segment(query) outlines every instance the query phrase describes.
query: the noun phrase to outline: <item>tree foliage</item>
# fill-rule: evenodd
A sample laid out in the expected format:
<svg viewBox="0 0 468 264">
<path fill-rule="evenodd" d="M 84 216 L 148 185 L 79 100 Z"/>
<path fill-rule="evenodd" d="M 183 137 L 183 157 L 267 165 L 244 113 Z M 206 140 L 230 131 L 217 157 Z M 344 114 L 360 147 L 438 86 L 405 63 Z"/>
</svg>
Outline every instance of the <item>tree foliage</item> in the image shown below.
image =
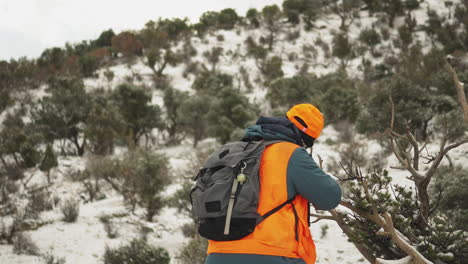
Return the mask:
<svg viewBox="0 0 468 264">
<path fill-rule="evenodd" d="M 164 248 L 151 246 L 148 242 L 142 239 L 133 239 L 128 245 L 124 245 L 118 248 L 114 249 L 107 247 L 104 254 L 104 264 L 168 264 L 170 261 L 170 257 L 168 252 Z"/>
<path fill-rule="evenodd" d="M 167 143 L 170 144 L 176 144 L 180 143 L 180 139 L 176 134 L 183 134 L 182 129 L 181 119 L 183 114 L 180 110 L 187 101 L 189 96 L 186 92 L 182 92 L 173 88 L 169 87 L 165 89 L 163 98 L 166 116 L 164 124 L 165 129 L 168 133 L 169 137 Z"/>
<path fill-rule="evenodd" d="M 161 111 L 160 106 L 151 104 L 151 96 L 142 88 L 129 84 L 122 84 L 117 87 L 112 96 L 115 103 L 125 123 L 126 129 L 126 135 L 132 140 L 134 144 L 138 145 L 139 140 L 143 135 L 147 135 L 155 128 L 162 128 Z"/>
<path fill-rule="evenodd" d="M 209 122 L 208 115 L 210 108 L 210 102 L 213 98 L 203 93 L 198 93 L 193 96 L 190 96 L 179 109 L 180 123 L 180 129 L 189 135 L 193 137 L 193 146 L 197 147 L 199 141 L 207 137 L 208 135 L 208 130 Z"/>
<path fill-rule="evenodd" d="M 227 143 L 228 141 L 233 140 L 232 136 L 236 129 L 244 129 L 247 124 L 254 119 L 257 111 L 257 109 L 254 105 L 250 104 L 247 97 L 238 90 L 230 87 L 226 87 L 221 90 L 216 98 L 214 98 L 208 114 L 209 125 L 210 134 L 214 136 L 223 144 Z"/>
<path fill-rule="evenodd" d="M 31 123 L 26 123 L 23 121 L 21 112 L 17 112 L 13 114 L 7 114 L 2 124 L 2 128 L 0 131 L 0 159 L 2 162 L 3 166 L 9 167 L 13 167 L 17 166 L 25 169 L 33 167 L 40 163 L 42 155 L 40 148 L 40 146 L 43 142 L 43 136 L 35 129 Z M 14 160 L 13 164 L 7 161 L 9 160 Z"/>
<path fill-rule="evenodd" d="M 113 37 L 112 37 L 111 41 L 113 50 L 118 53 L 121 53 L 124 57 L 138 56 L 142 55 L 143 46 L 140 40 L 138 40 L 138 39 L 134 33 L 130 32 L 122 32 L 117 35 Z"/>
<path fill-rule="evenodd" d="M 85 136 L 88 140 L 88 148 L 91 153 L 98 155 L 103 155 L 112 154 L 114 149 L 115 144 L 125 136 L 126 124 L 116 103 L 112 99 L 110 93 L 102 91 L 95 91 L 92 95 L 91 109 L 85 127 L 84 132 Z"/>
<path fill-rule="evenodd" d="M 89 115 L 91 102 L 89 95 L 85 92 L 83 81 L 79 79 L 64 79 L 56 79 L 51 82 L 49 86 L 50 95 L 43 97 L 31 110 L 31 115 L 35 125 L 42 133 L 49 142 L 57 139 L 64 140 L 68 140 L 75 146 L 76 152 L 80 156 L 84 154 L 86 142 L 86 138 L 83 138 L 83 128 Z M 62 145 L 62 152 L 65 151 L 63 143 Z"/>
<path fill-rule="evenodd" d="M 283 78 L 273 81 L 270 85 L 266 96 L 269 100 L 271 104 L 274 108 L 282 106 L 287 107 L 291 106 L 295 104 L 306 102 L 309 100 L 311 95 L 318 94 L 318 91 L 313 90 L 314 88 L 313 83 L 316 79 L 316 77 L 312 75 L 306 76 L 297 75 L 290 78 Z"/>
<path fill-rule="evenodd" d="M 268 5 L 270 6 L 265 6 L 262 10 L 262 14 L 263 20 L 267 29 L 269 33 L 265 38 L 266 38 L 266 42 L 268 46 L 268 50 L 272 51 L 273 47 L 274 43 L 275 43 L 277 34 L 279 33 L 281 29 L 281 25 L 279 22 L 280 18 L 281 20 L 282 13 L 280 9 L 277 5 Z"/>
<path fill-rule="evenodd" d="M 233 82 L 233 77 L 228 74 L 217 72 L 202 71 L 193 82 L 192 87 L 195 91 L 208 94 L 214 96 L 216 96 L 223 88 L 232 86 Z"/>
</svg>

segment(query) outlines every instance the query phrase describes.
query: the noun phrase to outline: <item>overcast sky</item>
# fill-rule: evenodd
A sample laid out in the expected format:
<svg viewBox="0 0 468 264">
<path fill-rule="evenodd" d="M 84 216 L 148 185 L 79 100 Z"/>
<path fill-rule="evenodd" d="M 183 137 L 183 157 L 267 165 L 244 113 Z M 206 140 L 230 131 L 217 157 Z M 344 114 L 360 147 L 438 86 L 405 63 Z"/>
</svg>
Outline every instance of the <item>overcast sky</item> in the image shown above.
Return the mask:
<svg viewBox="0 0 468 264">
<path fill-rule="evenodd" d="M 116 32 L 129 29 L 141 29 L 148 20 L 156 20 L 160 17 L 166 18 L 187 17 L 192 22 L 196 22 L 202 13 L 206 11 L 218 11 L 225 8 L 235 8 L 239 15 L 245 16 L 246 11 L 251 7 L 260 8 L 266 5 L 275 4 L 281 5 L 284 0 L 0 0 L 0 60 L 7 60 L 24 56 L 31 58 L 38 57 L 44 49 L 56 46 L 63 47 L 66 42 L 75 43 L 83 40 L 96 39 L 103 30 L 111 28 Z"/>
</svg>

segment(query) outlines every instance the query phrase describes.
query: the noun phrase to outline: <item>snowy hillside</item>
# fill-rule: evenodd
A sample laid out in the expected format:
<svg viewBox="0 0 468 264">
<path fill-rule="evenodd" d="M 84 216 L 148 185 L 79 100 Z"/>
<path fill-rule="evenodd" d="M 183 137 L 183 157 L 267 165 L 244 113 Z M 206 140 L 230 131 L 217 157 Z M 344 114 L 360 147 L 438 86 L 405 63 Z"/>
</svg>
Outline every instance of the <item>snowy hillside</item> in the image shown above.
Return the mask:
<svg viewBox="0 0 468 264">
<path fill-rule="evenodd" d="M 334 37 L 340 33 L 341 18 L 331 11 L 320 15 L 311 29 L 307 30 L 303 20 L 296 25 L 287 22 L 285 16 L 276 21 L 279 26 L 272 49 L 265 58 L 259 59 L 251 55 L 247 43 L 249 38 L 258 43 L 270 33 L 264 24 L 258 28 L 238 24 L 231 30 L 219 29 L 211 30 L 202 38 L 193 34 L 176 41 L 169 49 L 175 53 L 182 53 L 184 46 L 191 45 L 197 54 L 180 63 L 168 64 L 164 70 L 164 80 L 161 84 L 153 69 L 148 66 L 148 57 L 138 55 L 130 60 L 118 55 L 83 80 L 85 90 L 89 93 L 100 90 L 115 91 L 123 83 L 132 83 L 151 94 L 150 104 L 159 106 L 165 119 L 169 116 L 164 100 L 166 85 L 194 97 L 197 92 L 193 85 L 203 68 L 233 76 L 232 86 L 247 97 L 251 104 L 257 106 L 259 115 L 271 115 L 282 108 L 274 108 L 268 98 L 270 82 L 307 73 L 317 78 L 337 72 L 344 67 L 350 78 L 365 79 L 365 61 L 370 61 L 373 66 L 386 63 L 389 58 L 402 56 L 403 46 L 396 41 L 399 37 L 398 28 L 406 24 L 405 15 L 396 16 L 393 28 L 387 27 L 383 12 L 372 14 L 363 8 L 358 10 L 346 32 L 349 42 L 355 43 L 355 55 L 340 59 L 333 55 Z M 13 264 L 45 263 L 43 255 L 48 253 L 71 264 L 94 264 L 103 263 L 106 247 L 115 248 L 125 244 L 135 238 L 145 237 L 151 245 L 162 247 L 169 252 L 172 264 L 180 263 L 178 257 L 180 251 L 189 240 L 182 231 L 184 225 L 191 223 L 191 219 L 173 207 L 166 206 L 150 221 L 145 220 L 145 210 L 138 205 L 133 213 L 121 194 L 105 181 L 96 181 L 100 188 L 101 196 L 95 199 L 90 198 L 85 185 L 74 177 L 85 169 L 97 156 L 85 151 L 83 156 L 71 155 L 58 155 L 58 165 L 50 170 L 51 184 L 48 183 L 48 173 L 36 166 L 25 170 L 25 177 L 17 181 L 18 191 L 12 198 L 17 205 L 14 212 L 25 206 L 28 201 L 27 186 L 46 186 L 47 193 L 57 201 L 48 211 L 40 212 L 26 229 L 26 233 L 37 246 L 41 256 L 14 253 L 13 244 L 0 240 L 0 264 Z M 193 154 L 219 145 L 215 137 L 202 138 L 197 147 L 193 147 L 193 138 L 184 134 L 176 145 L 167 145 L 165 141 L 170 137 L 163 127 L 153 127 L 147 137 L 141 136 L 139 143 L 152 152 L 165 155 L 168 159 L 168 173 L 172 182 L 163 190 L 163 198 L 168 199 L 181 189 L 185 179 L 194 175 L 186 175 L 187 169 L 195 159 Z M 311 231 L 317 247 L 317 264 L 347 264 L 368 263 L 335 221 L 321 220 L 311 225 Z M 385 164 L 393 183 L 407 188 L 415 186 L 409 178 L 410 174 L 391 153 L 386 153 L 382 143 L 374 135 L 368 136 L 353 134 L 361 152 L 368 159 L 379 156 L 379 162 Z M 340 156 L 351 143 L 342 140 L 344 132 L 329 124 L 324 130 L 313 151 L 315 161 L 322 159 L 325 171 L 338 177 Z M 409 12 L 420 29 L 414 31 L 412 43 L 419 43 L 424 54 L 441 45 L 433 40 L 422 28 L 429 22 L 428 9 L 433 10 L 449 22 L 455 21 L 454 6 L 449 6 L 438 0 L 424 0 L 418 8 Z M 18 98 L 29 97 L 33 103 L 51 95 L 50 87 L 44 83 L 38 88 L 24 91 L 20 90 L 12 97 L 14 102 L 0 114 L 1 123 L 23 106 Z M 442 165 L 450 164 L 468 169 L 468 143 L 449 152 L 450 160 L 444 158 Z M 69 199 L 76 200 L 81 205 L 77 222 L 67 223 L 62 220 L 61 203 Z M 374 28 L 377 32 L 387 31 L 388 36 L 370 49 L 362 48 L 361 31 Z M 281 76 L 269 80 L 261 65 L 275 56 L 281 59 Z M 15 220 L 13 214 L 4 214 L 1 209 L 0 233 L 5 233 Z M 128 150 L 122 139 L 109 156 L 117 160 L 122 158 Z M 439 137 L 424 147 L 429 158 L 439 151 Z M 73 143 L 54 140 L 53 147 L 56 153 L 73 147 Z M 216 62 L 210 61 L 208 54 L 221 47 L 222 52 Z M 198 72 L 191 73 L 188 69 L 191 64 L 198 65 Z M 419 163 L 423 171 L 429 167 L 422 159 Z M 347 208 L 340 206 L 337 211 L 349 212 Z M 435 126 L 434 121 L 428 121 L 428 126 Z M 24 122 L 30 121 L 30 117 L 24 116 Z M 115 237 L 110 238 L 108 233 L 115 233 Z M 44 151 L 45 144 L 39 148 Z M 78 140 L 84 140 L 82 135 Z"/>
</svg>

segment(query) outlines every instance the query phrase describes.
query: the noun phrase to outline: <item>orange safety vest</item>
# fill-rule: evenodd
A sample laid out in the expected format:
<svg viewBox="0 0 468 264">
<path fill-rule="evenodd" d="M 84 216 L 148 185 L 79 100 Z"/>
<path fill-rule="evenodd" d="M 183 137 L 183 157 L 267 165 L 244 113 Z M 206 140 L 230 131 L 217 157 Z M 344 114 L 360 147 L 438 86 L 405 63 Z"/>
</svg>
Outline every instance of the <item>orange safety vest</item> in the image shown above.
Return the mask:
<svg viewBox="0 0 468 264">
<path fill-rule="evenodd" d="M 308 213 L 309 205 L 307 200 L 297 194 L 292 204 L 288 204 L 281 209 L 270 216 L 262 222 L 255 228 L 254 232 L 239 240 L 231 241 L 214 241 L 210 240 L 207 253 L 227 253 L 250 254 L 281 256 L 291 258 L 301 258 L 308 264 L 314 264 L 316 260 L 316 254 L 315 245 L 310 233 L 308 222 Z M 287 188 L 287 170 L 289 159 L 293 153 L 299 146 L 295 144 L 287 142 L 282 142 L 268 146 L 265 150 L 262 156 L 260 166 L 260 184 L 259 203 L 257 211 L 261 216 L 284 202 L 288 199 Z M 294 210 L 296 210 L 297 216 L 297 222 Z M 296 227 L 297 229 L 297 239 L 296 236 Z"/>
</svg>

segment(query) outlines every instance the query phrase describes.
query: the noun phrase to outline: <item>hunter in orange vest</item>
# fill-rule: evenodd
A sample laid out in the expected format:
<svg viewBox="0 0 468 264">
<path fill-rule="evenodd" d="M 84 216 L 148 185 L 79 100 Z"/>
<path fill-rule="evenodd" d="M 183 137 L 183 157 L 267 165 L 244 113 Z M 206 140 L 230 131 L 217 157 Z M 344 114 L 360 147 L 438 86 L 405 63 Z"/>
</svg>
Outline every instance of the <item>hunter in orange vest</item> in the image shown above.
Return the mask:
<svg viewBox="0 0 468 264">
<path fill-rule="evenodd" d="M 309 201 L 316 209 L 327 210 L 335 208 L 341 199 L 341 191 L 337 183 L 328 175 L 323 172 L 307 152 L 305 148 L 312 147 L 314 141 L 320 134 L 324 125 L 324 118 L 320 111 L 314 106 L 310 104 L 299 104 L 290 109 L 284 117 L 260 117 L 256 124 L 249 127 L 243 140 L 247 141 L 270 140 L 284 140 L 284 142 L 276 143 L 267 147 L 263 153 L 260 165 L 260 184 L 259 203 L 257 211 L 261 216 L 289 199 L 294 198 L 293 202 L 283 207 L 259 224 L 251 234 L 239 240 L 231 241 L 209 241 L 207 264 L 314 264 L 316 259 L 315 245 L 309 230 Z"/>
</svg>

